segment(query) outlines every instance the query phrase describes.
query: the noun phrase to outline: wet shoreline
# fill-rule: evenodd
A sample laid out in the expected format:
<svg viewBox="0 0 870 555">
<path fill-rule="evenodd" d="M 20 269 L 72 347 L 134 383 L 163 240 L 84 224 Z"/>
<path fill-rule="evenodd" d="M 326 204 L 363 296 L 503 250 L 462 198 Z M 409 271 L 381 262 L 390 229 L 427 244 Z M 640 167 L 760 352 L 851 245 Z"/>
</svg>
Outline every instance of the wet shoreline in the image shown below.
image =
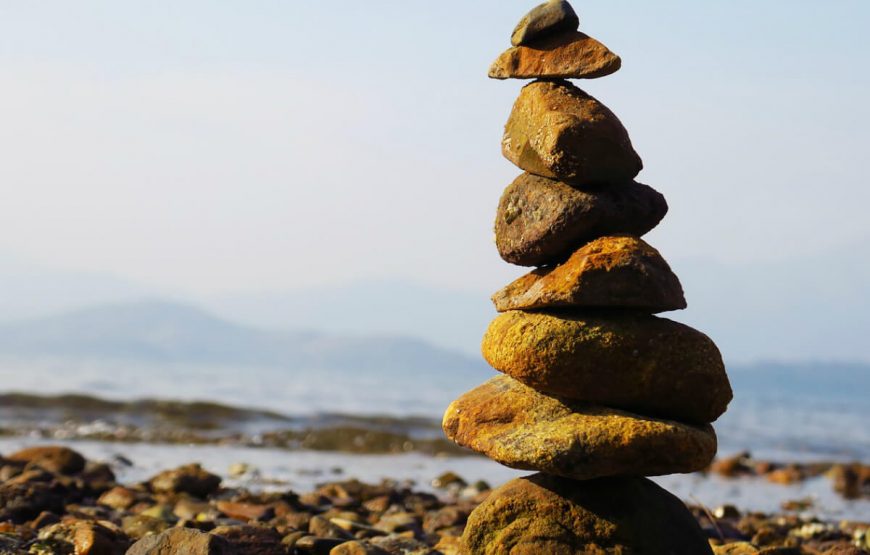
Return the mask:
<svg viewBox="0 0 870 555">
<path fill-rule="evenodd" d="M 454 554 L 468 513 L 495 487 L 520 474 L 479 457 L 435 457 L 419 453 L 369 455 L 214 446 L 123 444 L 80 440 L 50 443 L 33 438 L 0 439 L 0 489 L 11 512 L 0 515 L 0 540 L 7 549 L 53 549 L 52 553 L 64 553 L 78 538 L 96 536 L 120 553 L 143 535 L 181 528 L 218 535 L 243 553 L 318 553 L 314 548 L 352 542 L 376 545 L 387 553 Z M 790 499 L 788 493 L 805 493 L 819 487 L 820 475 L 791 486 L 778 485 L 759 477 L 743 475 L 730 478 L 711 476 L 666 477 L 661 484 L 686 502 L 712 543 L 751 549 L 788 546 L 795 553 L 864 553 L 870 521 L 870 500 L 839 500 L 836 508 L 811 497 Z M 49 458 L 45 468 L 36 460 L 22 461 L 13 453 L 36 446 L 79 451 L 88 461 L 77 467 L 58 468 L 63 457 Z M 783 502 L 761 511 L 742 503 L 754 504 L 751 497 L 725 499 L 728 486 L 756 490 L 764 497 L 781 490 Z M 27 492 L 10 505 L 15 491 Z M 710 491 L 699 484 L 719 485 Z M 203 467 L 191 465 L 192 461 L 203 461 Z M 295 552 L 287 546 L 296 542 Z M 835 548 L 854 551 L 828 551 Z"/>
<path fill-rule="evenodd" d="M 520 475 L 445 440 L 438 420 L 424 416 L 354 415 L 331 413 L 292 415 L 213 402 L 153 399 L 133 400 L 109 400 L 89 395 L 41 395 L 0 393 L 0 454 L 27 446 L 60 443 L 85 451 L 89 458 L 107 461 L 120 457 L 136 461 L 135 467 L 116 470 L 124 480 L 142 480 L 146 473 L 165 469 L 170 463 L 180 465 L 199 460 L 216 473 L 225 472 L 230 462 L 249 464 L 262 470 L 260 478 L 244 485 L 261 492 L 286 487 L 305 490 L 316 486 L 316 480 L 328 479 L 331 469 L 339 468 L 346 475 L 372 481 L 383 479 L 411 480 L 424 486 L 434 474 L 450 470 L 498 484 Z M 707 472 L 654 479 L 686 501 L 696 500 L 712 507 L 730 503 L 743 509 L 777 512 L 784 506 L 804 507 L 827 519 L 853 518 L 870 520 L 870 470 L 863 458 L 826 451 L 761 451 L 756 459 L 734 447 L 735 441 L 724 441 L 719 459 Z"/>
<path fill-rule="evenodd" d="M 150 445 L 160 449 L 176 446 L 207 446 L 239 449 L 348 454 L 353 455 L 392 455 L 415 454 L 439 458 L 479 458 L 476 454 L 444 439 L 439 421 L 423 416 L 357 415 L 330 413 L 307 415 L 287 415 L 276 411 L 247 408 L 206 401 L 178 401 L 157 399 L 111 400 L 82 394 L 53 396 L 15 393 L 0 394 L 0 439 L 30 444 L 56 441 L 73 442 L 95 442 L 116 446 L 119 451 L 129 450 L 131 445 Z M 720 452 L 720 457 L 701 477 L 712 475 L 729 480 L 752 478 L 766 483 L 793 486 L 812 480 L 824 480 L 833 493 L 847 499 L 870 499 L 870 467 L 863 461 L 846 456 L 832 457 L 827 454 L 791 459 L 753 458 L 749 452 Z"/>
</svg>

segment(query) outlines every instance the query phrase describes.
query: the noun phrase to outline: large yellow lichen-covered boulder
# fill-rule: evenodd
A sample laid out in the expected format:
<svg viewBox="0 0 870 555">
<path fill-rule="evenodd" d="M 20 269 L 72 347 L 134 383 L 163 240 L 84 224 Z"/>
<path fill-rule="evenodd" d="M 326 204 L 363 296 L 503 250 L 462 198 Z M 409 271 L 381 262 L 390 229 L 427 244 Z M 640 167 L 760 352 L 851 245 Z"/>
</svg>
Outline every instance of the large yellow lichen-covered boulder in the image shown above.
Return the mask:
<svg viewBox="0 0 870 555">
<path fill-rule="evenodd" d="M 648 554 L 711 555 L 712 551 L 700 527 L 681 501 L 645 478 L 613 478 L 579 482 L 541 474 L 511 481 L 494 491 L 471 515 L 463 536 L 463 543 L 468 555 L 507 555 Z"/>
<path fill-rule="evenodd" d="M 566 81 L 536 81 L 524 87 L 515 103 L 505 129 L 502 145 L 503 155 L 520 168 L 533 174 L 579 184 L 612 183 L 633 179 L 642 169 L 642 161 L 633 148 L 627 132 L 616 116 L 602 103 Z"/>
<path fill-rule="evenodd" d="M 543 392 L 631 411 L 696 423 L 713 422 L 724 412 L 732 397 L 732 391 L 719 350 L 707 336 L 689 327 L 670 320 L 636 312 L 594 311 L 571 313 L 511 311 L 500 315 L 490 324 L 482 343 L 483 356 L 494 368 Z"/>
<path fill-rule="evenodd" d="M 680 282 L 658 251 L 640 239 L 632 236 L 610 236 L 595 240 L 579 249 L 566 261 L 560 265 L 538 269 L 516 280 L 495 294 L 492 299 L 498 311 L 575 307 L 588 308 L 632 308 L 652 312 L 684 309 L 686 304 Z"/>
<path fill-rule="evenodd" d="M 708 424 L 700 427 L 647 417 L 593 405 L 563 400 L 540 393 L 506 376 L 499 376 L 460 397 L 449 406 L 443 420 L 444 431 L 451 440 L 512 468 L 524 470 L 536 470 L 579 480 L 610 476 L 643 475 L 649 476 L 692 472 L 706 468 L 713 460 L 717 446 L 715 433 Z"/>
</svg>

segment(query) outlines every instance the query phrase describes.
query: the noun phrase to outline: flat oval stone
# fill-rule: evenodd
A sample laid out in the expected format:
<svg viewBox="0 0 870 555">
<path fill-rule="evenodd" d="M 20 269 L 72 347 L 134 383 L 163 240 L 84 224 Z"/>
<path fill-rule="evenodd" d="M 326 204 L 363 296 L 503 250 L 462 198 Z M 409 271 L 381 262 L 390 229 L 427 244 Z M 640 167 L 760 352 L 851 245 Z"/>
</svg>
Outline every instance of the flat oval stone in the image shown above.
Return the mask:
<svg viewBox="0 0 870 555">
<path fill-rule="evenodd" d="M 732 397 L 732 392 L 720 353 L 715 344 L 704 334 L 680 323 L 646 314 L 612 311 L 590 311 L 580 314 L 512 311 L 501 314 L 492 321 L 484 337 L 482 347 L 483 355 L 492 367 L 540 391 L 554 395 L 693 423 L 714 422 L 725 410 Z"/>
<path fill-rule="evenodd" d="M 642 161 L 633 148 L 628 133 L 616 116 L 604 105 L 580 89 L 565 81 L 536 81 L 523 87 L 505 127 L 502 150 L 505 157 L 522 169 L 536 175 L 567 181 L 577 185 L 618 183 L 633 179 L 643 169 Z"/>
<path fill-rule="evenodd" d="M 592 241 L 578 250 L 566 261 L 558 266 L 541 268 L 521 277 L 493 295 L 492 299 L 498 311 L 521 310 L 568 307 L 595 308 L 630 308 L 653 312 L 686 309 L 686 303 L 680 282 L 658 251 L 640 239 L 631 235 L 605 237 Z"/>
<path fill-rule="evenodd" d="M 527 172 L 518 177 L 504 192 L 499 203 L 494 229 L 499 253 L 505 261 L 522 266 L 540 266 L 564 261 L 576 248 L 605 235 L 627 234 L 642 236 L 657 226 L 667 213 L 668 205 L 663 195 L 646 185 L 630 181 L 616 185 L 589 189 L 576 188 L 566 183 L 534 175 Z"/>
<path fill-rule="evenodd" d="M 509 78 L 520 79 L 555 78 L 572 79 L 590 79 L 603 77 L 614 73 L 621 68 L 621 59 L 603 44 L 595 39 L 581 32 L 573 31 L 544 37 L 526 45 L 511 47 L 500 55 L 491 65 L 488 74 L 490 78 L 503 80 Z"/>
<path fill-rule="evenodd" d="M 564 0 L 550 0 L 535 7 L 522 18 L 513 31 L 511 38 L 511 45 L 516 46 L 523 45 L 545 36 L 567 31 L 576 31 L 579 26 L 579 18 L 570 4 Z"/>
<path fill-rule="evenodd" d="M 568 401 L 541 393 L 507 376 L 499 376 L 460 397 L 449 406 L 443 420 L 444 431 L 451 440 L 514 469 L 535 470 L 569 478 L 584 480 L 608 476 L 650 476 L 692 472 L 704 469 L 712 462 L 717 446 L 716 436 L 710 425 L 700 427 L 642 416 L 590 404 Z"/>
<path fill-rule="evenodd" d="M 576 481 L 543 474 L 535 475 L 513 480 L 493 491 L 470 516 L 463 537 L 463 543 L 469 555 L 501 555 L 507 553 L 518 555 L 573 555 L 581 553 L 632 553 L 713 555 L 705 535 L 691 513 L 679 499 L 645 478 L 608 478 L 585 481 Z"/>
</svg>

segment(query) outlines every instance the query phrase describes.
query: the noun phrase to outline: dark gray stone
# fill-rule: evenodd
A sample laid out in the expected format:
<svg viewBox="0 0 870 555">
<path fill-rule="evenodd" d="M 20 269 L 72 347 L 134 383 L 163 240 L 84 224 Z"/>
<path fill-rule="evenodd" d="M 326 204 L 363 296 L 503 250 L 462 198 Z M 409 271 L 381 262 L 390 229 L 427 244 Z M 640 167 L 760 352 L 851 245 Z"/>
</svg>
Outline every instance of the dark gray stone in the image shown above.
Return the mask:
<svg viewBox="0 0 870 555">
<path fill-rule="evenodd" d="M 630 181 L 625 183 L 595 188 L 580 189 L 559 181 L 524 173 L 505 190 L 499 204 L 495 225 L 496 242 L 500 255 L 508 262 L 523 266 L 539 266 L 561 262 L 582 245 L 603 236 L 619 234 L 644 235 L 656 226 L 667 213 L 668 207 L 664 197 L 649 186 Z"/>
<path fill-rule="evenodd" d="M 535 7 L 522 18 L 512 33 L 511 42 L 513 46 L 525 45 L 539 38 L 566 31 L 576 31 L 579 26 L 579 18 L 574 10 L 566 0 L 551 0 Z"/>
</svg>

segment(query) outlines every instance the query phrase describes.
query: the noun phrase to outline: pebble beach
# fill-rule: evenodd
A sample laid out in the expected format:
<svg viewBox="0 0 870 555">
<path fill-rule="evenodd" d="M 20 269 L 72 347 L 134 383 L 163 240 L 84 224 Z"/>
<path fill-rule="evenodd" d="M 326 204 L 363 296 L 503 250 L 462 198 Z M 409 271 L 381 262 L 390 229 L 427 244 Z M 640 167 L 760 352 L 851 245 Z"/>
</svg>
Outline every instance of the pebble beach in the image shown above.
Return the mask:
<svg viewBox="0 0 870 555">
<path fill-rule="evenodd" d="M 486 499 L 494 487 L 518 474 L 479 457 L 432 456 L 417 453 L 386 455 L 275 451 L 212 446 L 178 446 L 129 445 L 81 441 L 61 445 L 18 438 L 0 440 L 0 501 L 0 548 L 3 553 L 145 553 L 157 543 L 188 553 L 247 553 L 276 554 L 341 553 L 455 554 L 469 513 Z M 841 490 L 843 469 L 813 474 L 805 467 L 784 465 L 788 472 L 804 472 L 804 477 L 789 484 L 762 472 L 765 462 L 722 458 L 708 474 L 695 476 L 686 503 L 717 553 L 865 553 L 870 525 L 868 468 L 850 470 L 864 477 L 852 491 Z M 786 501 L 768 511 L 754 510 L 731 503 L 713 504 L 699 499 L 728 488 L 748 490 L 742 499 L 752 504 L 751 490 L 769 499 L 828 488 L 840 502 L 821 511 L 812 495 Z M 681 485 L 673 481 L 662 484 L 679 495 Z M 195 458 L 212 461 L 204 466 L 192 462 Z M 33 447 L 12 451 L 28 443 Z"/>
</svg>

